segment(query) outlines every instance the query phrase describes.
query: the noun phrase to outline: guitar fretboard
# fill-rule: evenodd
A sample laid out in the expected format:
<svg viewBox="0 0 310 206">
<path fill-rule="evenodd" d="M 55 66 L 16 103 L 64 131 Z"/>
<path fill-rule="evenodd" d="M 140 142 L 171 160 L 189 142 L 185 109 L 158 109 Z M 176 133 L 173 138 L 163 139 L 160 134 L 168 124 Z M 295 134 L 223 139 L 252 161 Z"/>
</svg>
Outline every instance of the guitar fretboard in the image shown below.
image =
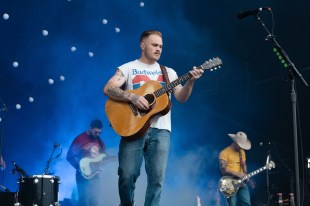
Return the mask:
<svg viewBox="0 0 310 206">
<path fill-rule="evenodd" d="M 192 77 L 192 76 L 189 72 L 185 74 L 179 78 L 173 81 L 169 84 L 168 84 L 163 87 L 159 89 L 154 92 L 155 96 L 158 97 L 168 92 L 172 92 L 173 88 L 180 84 L 184 81 L 187 80 Z"/>
<path fill-rule="evenodd" d="M 270 163 L 250 173 L 244 176 L 241 180 L 242 182 L 251 177 L 267 169 L 269 169 L 275 166 L 274 162 L 271 161 Z"/>
<path fill-rule="evenodd" d="M 157 98 L 158 97 L 168 92 L 172 92 L 172 89 L 183 82 L 183 81 L 187 80 L 192 77 L 191 73 L 189 72 L 179 78 L 175 80 L 161 88 L 155 91 L 154 94 Z M 197 69 L 202 69 L 204 70 L 209 69 L 212 71 L 213 68 L 220 67 L 221 63 L 222 65 L 222 61 L 220 58 L 216 57 L 216 58 L 211 59 L 203 64 L 197 67 Z"/>
</svg>

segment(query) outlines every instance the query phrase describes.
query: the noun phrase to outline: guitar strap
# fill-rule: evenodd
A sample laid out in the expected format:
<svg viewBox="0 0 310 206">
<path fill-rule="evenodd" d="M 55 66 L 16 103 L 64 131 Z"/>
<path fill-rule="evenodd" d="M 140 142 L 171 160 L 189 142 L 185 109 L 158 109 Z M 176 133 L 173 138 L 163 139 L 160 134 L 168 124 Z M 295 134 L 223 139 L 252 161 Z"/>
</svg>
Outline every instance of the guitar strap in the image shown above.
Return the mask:
<svg viewBox="0 0 310 206">
<path fill-rule="evenodd" d="M 163 74 L 164 79 L 166 83 L 166 84 L 170 84 L 170 82 L 167 72 L 166 67 L 162 65 L 160 65 L 161 70 Z"/>
<path fill-rule="evenodd" d="M 104 147 L 103 143 L 99 137 L 98 138 L 97 140 L 100 147 L 100 150 L 104 152 L 105 152 L 105 145 Z"/>
<path fill-rule="evenodd" d="M 240 165 L 242 172 L 245 173 L 245 167 L 244 162 L 242 158 L 241 149 L 239 149 L 239 153 Z"/>
<path fill-rule="evenodd" d="M 245 171 L 245 164 L 242 158 L 241 148 L 240 150 L 239 148 L 239 154 L 240 162 L 240 166 L 243 173 L 247 173 Z M 240 187 L 243 187 L 245 185 L 240 185 Z"/>
</svg>

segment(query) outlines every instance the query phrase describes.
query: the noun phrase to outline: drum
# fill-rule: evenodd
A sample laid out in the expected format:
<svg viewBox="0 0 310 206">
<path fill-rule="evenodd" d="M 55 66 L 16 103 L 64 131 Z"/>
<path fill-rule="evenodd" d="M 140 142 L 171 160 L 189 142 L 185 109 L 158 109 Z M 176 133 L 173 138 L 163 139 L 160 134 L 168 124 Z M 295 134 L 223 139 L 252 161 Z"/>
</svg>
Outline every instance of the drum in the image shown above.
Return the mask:
<svg viewBox="0 0 310 206">
<path fill-rule="evenodd" d="M 57 206 L 59 205 L 58 200 L 58 194 L 60 181 L 60 178 L 56 176 L 46 175 L 34 175 L 24 178 L 20 178 L 19 181 L 19 187 L 18 200 L 21 205 L 26 206 Z"/>
</svg>

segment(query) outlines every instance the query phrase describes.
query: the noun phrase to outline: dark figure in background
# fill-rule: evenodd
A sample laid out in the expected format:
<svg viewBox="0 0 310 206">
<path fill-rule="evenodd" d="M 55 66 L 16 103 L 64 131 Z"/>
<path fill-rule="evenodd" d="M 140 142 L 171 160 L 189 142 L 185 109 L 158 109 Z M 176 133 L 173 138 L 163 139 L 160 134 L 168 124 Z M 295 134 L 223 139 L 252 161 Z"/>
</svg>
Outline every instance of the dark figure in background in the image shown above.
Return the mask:
<svg viewBox="0 0 310 206">
<path fill-rule="evenodd" d="M 0 155 L 0 170 L 5 170 L 6 168 L 6 164 L 2 157 L 2 155 Z"/>
<path fill-rule="evenodd" d="M 170 142 L 171 122 L 171 115 L 170 111 L 165 115 L 153 120 L 150 127 L 143 136 L 132 141 L 122 138 L 119 147 L 119 166 L 118 170 L 119 180 L 118 184 L 121 206 L 131 206 L 135 205 L 134 199 L 135 185 L 136 181 L 139 176 L 143 158 L 145 161 L 145 168 L 147 176 L 147 188 L 144 206 L 158 206 L 160 201 L 169 149 Z M 104 93 L 112 99 L 119 101 L 128 102 L 132 103 L 137 108 L 144 111 L 148 110 L 151 106 L 147 100 L 143 95 L 138 95 L 125 91 L 140 88 L 146 82 L 150 80 L 154 80 L 165 86 L 165 78 L 162 72 L 158 61 L 161 55 L 163 45 L 161 32 L 152 30 L 142 32 L 140 39 L 140 44 L 141 54 L 140 58 L 122 65 L 118 68 L 116 72 L 104 87 Z M 192 76 L 185 84 L 184 86 L 180 85 L 176 86 L 173 90 L 174 97 L 180 102 L 185 102 L 190 96 L 196 79 L 200 78 L 203 73 L 203 69 L 193 68 L 190 72 Z M 172 68 L 166 68 L 168 78 L 171 82 L 178 78 L 177 73 Z"/>
<path fill-rule="evenodd" d="M 100 191 L 101 182 L 100 181 L 100 176 L 96 172 L 98 171 L 90 171 L 91 168 L 87 167 L 90 163 L 95 162 L 100 162 L 105 155 L 105 147 L 104 143 L 99 136 L 102 130 L 102 121 L 95 119 L 90 124 L 90 128 L 86 131 L 76 137 L 71 144 L 67 154 L 67 160 L 76 170 L 76 181 L 78 190 L 78 194 L 79 198 L 78 203 L 79 206 L 97 206 L 102 205 L 102 201 L 100 195 L 98 195 L 98 191 Z"/>
<path fill-rule="evenodd" d="M 232 138 L 233 142 L 232 144 L 221 151 L 219 155 L 219 159 L 220 169 L 222 176 L 230 176 L 239 179 L 243 178 L 246 175 L 247 171 L 246 159 L 246 155 L 244 150 L 251 150 L 251 142 L 247 139 L 247 135 L 243 132 L 239 132 L 235 134 L 227 134 Z M 227 198 L 227 206 L 250 206 L 251 204 L 250 195 L 248 187 L 245 183 L 244 186 L 240 187 L 236 194 L 234 196 Z"/>
</svg>

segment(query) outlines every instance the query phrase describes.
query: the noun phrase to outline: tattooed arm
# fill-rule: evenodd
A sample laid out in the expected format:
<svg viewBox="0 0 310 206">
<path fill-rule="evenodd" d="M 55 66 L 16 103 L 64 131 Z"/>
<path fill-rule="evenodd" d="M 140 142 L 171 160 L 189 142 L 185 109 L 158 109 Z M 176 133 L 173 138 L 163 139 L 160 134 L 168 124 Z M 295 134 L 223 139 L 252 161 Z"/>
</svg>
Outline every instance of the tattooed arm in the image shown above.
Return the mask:
<svg viewBox="0 0 310 206">
<path fill-rule="evenodd" d="M 126 80 L 124 75 L 123 74 L 120 69 L 117 69 L 116 73 L 112 76 L 105 86 L 103 90 L 104 94 L 111 98 L 112 99 L 120 101 L 130 102 L 140 109 L 145 110 L 149 109 L 149 104 L 147 100 L 142 96 L 139 96 L 129 92 L 122 90 L 121 88 L 125 83 Z"/>
<path fill-rule="evenodd" d="M 227 169 L 227 162 L 224 160 L 220 159 L 219 161 L 221 174 L 224 176 L 231 176 L 235 177 L 242 178 L 245 174 L 232 171 L 228 170 Z"/>
</svg>

